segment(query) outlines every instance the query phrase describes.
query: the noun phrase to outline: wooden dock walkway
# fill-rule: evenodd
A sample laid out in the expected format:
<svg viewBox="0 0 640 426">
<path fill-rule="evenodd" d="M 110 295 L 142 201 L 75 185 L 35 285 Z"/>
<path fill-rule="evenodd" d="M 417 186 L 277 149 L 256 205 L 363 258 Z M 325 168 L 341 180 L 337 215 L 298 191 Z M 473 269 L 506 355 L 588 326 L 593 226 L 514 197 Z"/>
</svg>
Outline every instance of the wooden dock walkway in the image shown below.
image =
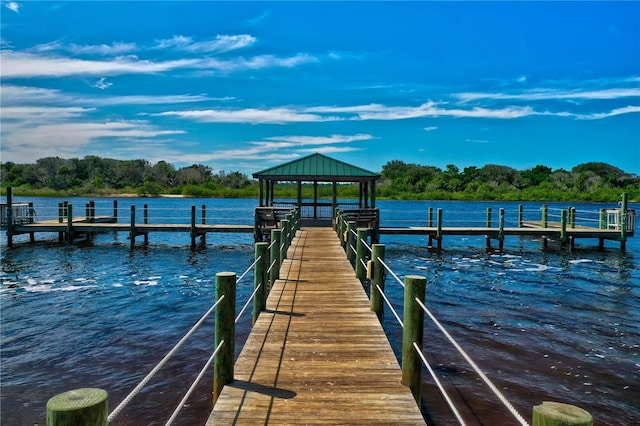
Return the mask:
<svg viewBox="0 0 640 426">
<path fill-rule="evenodd" d="M 375 313 L 371 312 L 368 298 L 344 252 L 332 228 L 304 228 L 298 231 L 267 300 L 267 310 L 261 313 L 235 365 L 234 381 L 224 387 L 206 424 L 210 426 L 222 424 L 339 424 L 362 425 L 366 424 L 421 425 L 425 422 L 409 388 L 401 384 L 401 369 Z"/>
</svg>

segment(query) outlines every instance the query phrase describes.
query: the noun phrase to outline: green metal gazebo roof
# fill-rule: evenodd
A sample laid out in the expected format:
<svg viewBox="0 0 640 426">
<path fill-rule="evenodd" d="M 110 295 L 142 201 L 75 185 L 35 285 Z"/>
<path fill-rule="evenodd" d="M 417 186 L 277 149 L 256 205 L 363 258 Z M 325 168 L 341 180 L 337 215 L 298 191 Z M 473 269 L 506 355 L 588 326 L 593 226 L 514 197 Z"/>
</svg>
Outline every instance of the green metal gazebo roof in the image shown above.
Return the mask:
<svg viewBox="0 0 640 426">
<path fill-rule="evenodd" d="M 257 172 L 252 175 L 255 178 L 267 180 L 286 181 L 310 181 L 333 182 L 346 182 L 369 181 L 380 179 L 380 175 L 361 168 L 329 157 L 318 153 L 311 155 L 276 166 Z"/>
</svg>

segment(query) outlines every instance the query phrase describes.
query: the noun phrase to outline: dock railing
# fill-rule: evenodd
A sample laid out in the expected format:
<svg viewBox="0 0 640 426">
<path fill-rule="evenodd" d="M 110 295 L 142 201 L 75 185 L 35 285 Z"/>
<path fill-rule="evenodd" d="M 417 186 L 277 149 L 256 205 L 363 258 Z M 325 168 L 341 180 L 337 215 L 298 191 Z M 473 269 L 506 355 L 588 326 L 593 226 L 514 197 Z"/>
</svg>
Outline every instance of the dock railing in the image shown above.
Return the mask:
<svg viewBox="0 0 640 426">
<path fill-rule="evenodd" d="M 395 318 L 402 330 L 401 362 L 402 370 L 402 383 L 410 388 L 417 404 L 421 403 L 422 366 L 426 368 L 457 421 L 462 425 L 466 423 L 423 353 L 424 319 L 425 313 L 439 330 L 467 362 L 514 418 L 518 424 L 528 426 L 529 424 L 468 354 L 438 320 L 428 308 L 425 302 L 426 288 L 426 277 L 409 274 L 402 279 L 385 263 L 385 244 L 369 244 L 367 239 L 371 229 L 355 228 L 354 222 L 340 216 L 335 228 L 339 238 L 343 241 L 346 254 L 354 266 L 355 274 L 361 281 L 370 280 L 370 302 L 371 310 L 376 313 L 381 323 L 384 317 L 384 306 L 386 305 Z M 571 425 L 593 424 L 593 417 L 581 408 L 565 404 L 547 402 L 533 408 L 533 424 L 560 424 L 544 422 L 552 420 L 565 419 L 561 413 L 569 411 L 576 414 L 575 418 L 564 424 Z M 404 297 L 402 319 L 385 293 L 385 282 L 388 273 L 403 289 Z"/>
<path fill-rule="evenodd" d="M 215 312 L 215 338 L 213 351 L 166 423 L 167 426 L 172 424 L 212 364 L 214 365 L 213 378 L 213 398 L 214 404 L 225 385 L 233 382 L 236 334 L 234 328 L 253 301 L 253 323 L 266 308 L 266 299 L 270 289 L 278 275 L 277 271 L 286 257 L 287 250 L 299 228 L 300 219 L 298 214 L 289 214 L 286 219 L 281 220 L 280 228 L 272 230 L 271 243 L 259 242 L 255 243 L 255 260 L 239 277 L 233 272 L 220 272 L 216 274 L 216 299 L 214 303 L 177 343 L 151 370 L 117 406 L 107 415 L 108 409 L 107 402 L 108 394 L 105 390 L 89 388 L 72 390 L 52 397 L 47 404 L 47 425 L 73 417 L 74 424 L 92 424 L 98 426 L 106 426 L 117 417 L 209 317 Z M 236 286 L 253 270 L 254 290 L 236 315 Z M 84 423 L 83 419 L 91 419 L 88 423 Z"/>
</svg>

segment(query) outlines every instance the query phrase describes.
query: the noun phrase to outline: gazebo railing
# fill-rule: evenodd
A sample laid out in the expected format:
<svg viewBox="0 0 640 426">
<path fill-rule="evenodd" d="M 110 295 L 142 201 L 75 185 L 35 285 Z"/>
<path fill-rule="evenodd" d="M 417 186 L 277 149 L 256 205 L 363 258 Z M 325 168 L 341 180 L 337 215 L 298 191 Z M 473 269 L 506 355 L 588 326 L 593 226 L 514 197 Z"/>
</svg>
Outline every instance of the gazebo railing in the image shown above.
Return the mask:
<svg viewBox="0 0 640 426">
<path fill-rule="evenodd" d="M 309 218 L 318 219 L 331 219 L 333 216 L 333 206 L 331 202 L 302 202 L 300 208 L 301 218 L 311 219 Z M 298 207 L 298 203 L 295 201 L 274 201 L 272 206 L 279 208 L 284 208 L 293 209 Z M 341 202 L 336 205 L 341 209 L 358 209 L 360 205 L 356 202 Z"/>
</svg>

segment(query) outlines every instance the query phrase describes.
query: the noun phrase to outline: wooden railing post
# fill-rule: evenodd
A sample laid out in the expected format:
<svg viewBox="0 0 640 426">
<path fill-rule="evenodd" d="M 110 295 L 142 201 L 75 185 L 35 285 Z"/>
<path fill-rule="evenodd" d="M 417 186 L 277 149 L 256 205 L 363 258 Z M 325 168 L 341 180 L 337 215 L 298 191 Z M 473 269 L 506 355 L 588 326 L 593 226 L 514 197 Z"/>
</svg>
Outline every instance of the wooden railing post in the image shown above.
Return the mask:
<svg viewBox="0 0 640 426">
<path fill-rule="evenodd" d="M 381 244 L 373 244 L 372 247 L 373 274 L 371 283 L 370 294 L 370 298 L 371 310 L 375 313 L 382 324 L 384 308 L 383 299 L 380 291 L 384 292 L 386 272 L 380 260 L 384 261 L 385 253 L 385 245 Z"/>
<path fill-rule="evenodd" d="M 118 220 L 118 200 L 114 200 L 113 203 L 113 219 L 116 224 Z"/>
<path fill-rule="evenodd" d="M 366 269 L 363 263 L 366 257 L 365 254 L 365 242 L 367 238 L 367 229 L 361 228 L 357 230 L 356 256 L 355 270 L 356 278 L 363 280 L 366 278 Z"/>
<path fill-rule="evenodd" d="M 196 247 L 196 239 L 197 235 L 196 224 L 196 206 L 192 204 L 191 209 L 191 219 L 190 230 L 191 244 L 191 248 L 193 251 Z"/>
<path fill-rule="evenodd" d="M 144 204 L 143 207 L 143 224 L 149 224 L 149 209 L 148 204 Z M 145 232 L 143 236 L 143 241 L 145 246 L 149 245 L 148 244 L 148 232 Z"/>
<path fill-rule="evenodd" d="M 628 198 L 628 193 L 624 192 L 621 196 L 620 222 L 620 247 L 623 252 L 626 248 L 627 231 L 626 226 Z"/>
<path fill-rule="evenodd" d="M 290 213 L 285 215 L 285 217 L 288 222 L 287 244 L 289 246 L 290 246 L 296 231 L 295 228 L 295 222 L 292 214 Z"/>
<path fill-rule="evenodd" d="M 533 406 L 532 426 L 594 426 L 593 418 L 591 414 L 585 410 L 576 406 L 555 402 L 544 401 L 541 405 Z"/>
<path fill-rule="evenodd" d="M 135 210 L 135 205 L 132 205 L 131 208 L 130 230 L 130 248 L 133 249 L 135 245 L 135 239 L 136 235 L 135 224 L 136 217 Z"/>
<path fill-rule="evenodd" d="M 437 242 L 437 247 L 438 251 L 441 251 L 442 245 L 442 209 L 438 207 L 437 212 L 437 232 L 436 236 Z"/>
<path fill-rule="evenodd" d="M 12 198 L 12 187 L 7 187 L 6 197 L 7 203 L 6 219 L 7 221 L 7 229 L 6 233 L 7 237 L 7 246 L 12 248 L 13 242 L 13 210 L 12 203 L 13 205 Z"/>
<path fill-rule="evenodd" d="M 287 251 L 288 247 L 287 241 L 288 225 L 288 220 L 280 220 L 281 227 L 280 242 L 280 266 L 286 258 Z"/>
<path fill-rule="evenodd" d="M 487 228 L 491 228 L 492 224 L 492 212 L 491 207 L 487 207 L 486 214 L 486 226 Z M 489 233 L 486 236 L 486 247 L 488 250 L 491 246 L 491 237 Z"/>
<path fill-rule="evenodd" d="M 428 210 L 428 227 L 433 227 L 433 207 L 429 207 Z"/>
<path fill-rule="evenodd" d="M 576 208 L 574 207 L 569 207 L 569 211 L 568 212 L 569 214 L 568 219 L 569 227 L 573 229 L 576 227 Z"/>
<path fill-rule="evenodd" d="M 253 307 L 253 324 L 257 321 L 259 314 L 266 309 L 266 299 L 267 291 L 266 293 L 267 281 L 267 270 L 269 261 L 267 252 L 268 242 L 259 242 L 255 244 L 255 259 L 257 262 L 254 271 L 254 289 L 256 292 Z"/>
<path fill-rule="evenodd" d="M 203 204 L 201 206 L 201 221 L 202 225 L 206 225 L 206 206 L 207 205 Z M 206 244 L 206 232 L 203 232 L 201 236 L 201 242 L 202 244 Z"/>
<path fill-rule="evenodd" d="M 46 426 L 88 425 L 97 426 L 108 426 L 108 395 L 105 390 L 93 388 L 83 388 L 62 393 L 50 398 L 46 405 Z"/>
<path fill-rule="evenodd" d="M 518 209 L 518 226 L 519 228 L 522 227 L 523 219 L 523 205 L 521 204 L 519 204 Z"/>
<path fill-rule="evenodd" d="M 548 226 L 548 208 L 546 204 L 542 206 L 542 213 L 541 222 L 542 228 L 547 228 Z M 548 240 L 547 236 L 543 235 L 541 238 L 541 245 L 543 250 L 547 250 Z"/>
<path fill-rule="evenodd" d="M 273 264 L 269 275 L 270 287 L 273 288 L 274 283 L 279 277 L 279 273 L 281 262 L 280 253 L 281 235 L 281 231 L 278 229 L 271 229 L 271 234 L 270 262 Z"/>
<path fill-rule="evenodd" d="M 564 245 L 567 241 L 567 210 L 563 209 L 562 211 L 561 209 L 561 228 L 560 239 L 562 244 Z"/>
<path fill-rule="evenodd" d="M 354 267 L 355 263 L 356 254 L 352 248 L 354 248 L 356 236 L 354 235 L 356 223 L 353 221 L 348 222 L 347 237 L 347 258 Z"/>
<path fill-rule="evenodd" d="M 606 216 L 605 209 L 601 207 L 600 212 L 599 221 L 599 225 L 600 229 L 605 229 L 606 227 Z"/>
<path fill-rule="evenodd" d="M 404 300 L 404 322 L 402 345 L 402 383 L 410 388 L 416 402 L 419 406 L 421 399 L 421 372 L 422 366 L 420 357 L 417 353 L 413 345 L 414 341 L 422 350 L 423 342 L 423 333 L 424 311 L 416 302 L 417 299 L 424 303 L 426 287 L 426 278 L 421 276 L 409 275 L 404 278 L 405 285 Z"/>
<path fill-rule="evenodd" d="M 215 311 L 215 349 L 222 342 L 224 342 L 214 361 L 213 403 L 215 404 L 224 386 L 232 382 L 234 375 L 235 331 L 236 280 L 236 274 L 233 272 L 221 272 L 216 274 L 216 301 L 223 297 L 225 298 L 218 306 Z"/>
<path fill-rule="evenodd" d="M 499 237 L 498 235 L 499 243 L 499 250 L 501 251 L 503 250 L 504 242 L 504 219 L 505 213 L 504 208 L 500 208 L 499 213 Z"/>
<path fill-rule="evenodd" d="M 67 241 L 68 243 L 72 243 L 73 239 L 73 207 L 71 203 L 67 204 Z"/>
</svg>

